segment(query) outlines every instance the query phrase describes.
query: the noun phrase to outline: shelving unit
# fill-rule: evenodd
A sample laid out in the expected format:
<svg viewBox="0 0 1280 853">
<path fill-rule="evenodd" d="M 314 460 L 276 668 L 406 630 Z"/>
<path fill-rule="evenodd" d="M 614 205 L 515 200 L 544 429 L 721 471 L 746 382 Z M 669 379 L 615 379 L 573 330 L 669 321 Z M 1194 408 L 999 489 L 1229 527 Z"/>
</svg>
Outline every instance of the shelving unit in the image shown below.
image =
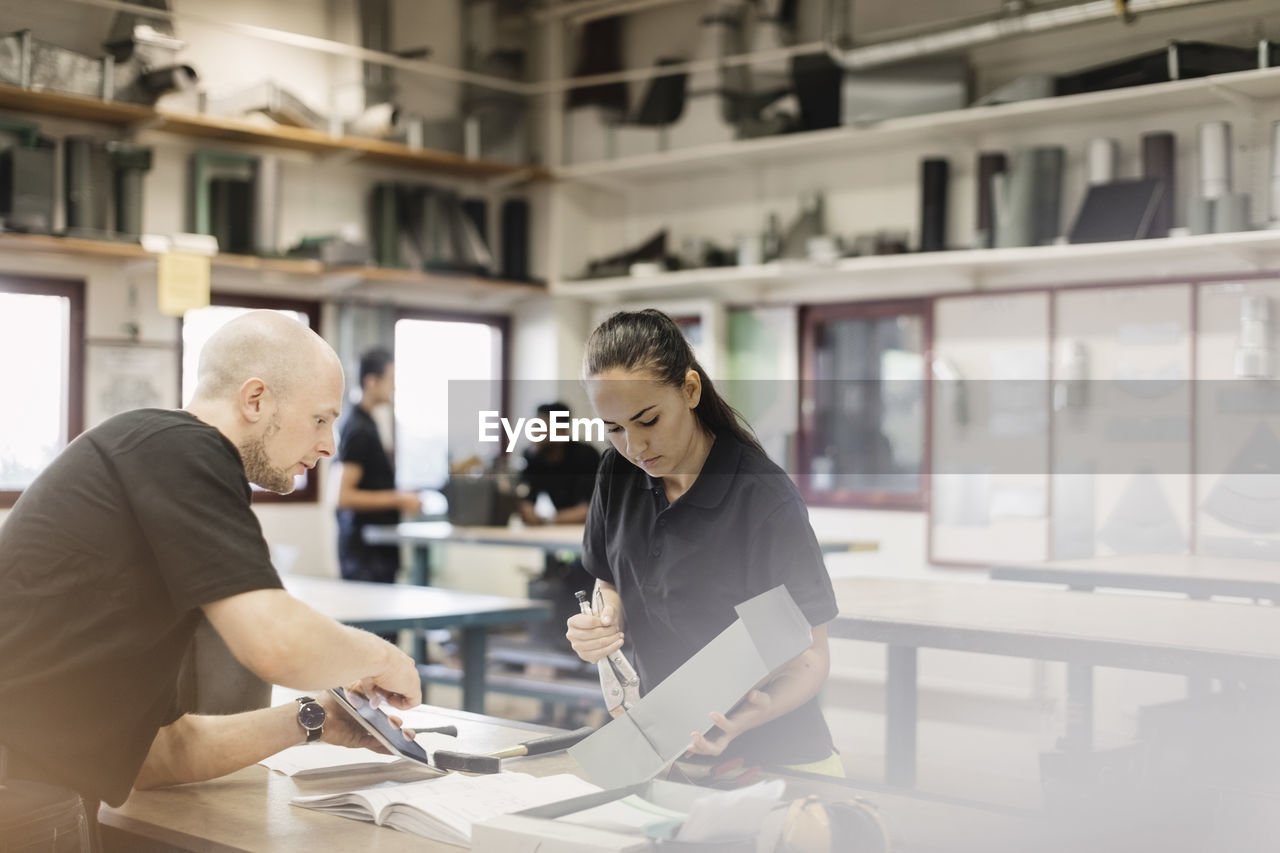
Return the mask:
<svg viewBox="0 0 1280 853">
<path fill-rule="evenodd" d="M 283 286 L 294 292 L 308 293 L 314 298 L 358 295 L 362 300 L 401 299 L 411 302 L 426 299 L 431 302 L 454 307 L 485 308 L 506 308 L 525 299 L 548 292 L 544 286 L 461 274 L 455 275 L 373 267 L 328 266 L 316 260 L 219 254 L 211 258 L 217 288 L 228 292 L 261 293 Z M 140 264 L 154 264 L 155 256 L 136 243 L 20 234 L 0 234 L 0 251 L 12 256 L 29 253 L 45 255 L 56 254 L 68 259 L 86 259 Z"/>
<path fill-rule="evenodd" d="M 711 297 L 731 303 L 780 304 L 870 300 L 1019 287 L 1184 278 L 1280 270 L 1280 229 L 1134 241 L 873 256 L 844 259 L 830 267 L 803 262 L 778 262 L 751 268 L 733 267 L 683 271 L 648 276 L 553 282 L 550 292 L 602 303 L 656 299 Z"/>
<path fill-rule="evenodd" d="M 1224 103 L 1245 104 L 1251 101 L 1280 98 L 1280 68 L 1268 68 L 1098 92 L 888 119 L 866 127 L 845 127 L 665 151 L 625 158 L 569 165 L 554 170 L 553 177 L 569 181 L 608 180 L 622 182 L 675 178 L 699 169 L 750 170 L 794 162 L 801 157 L 818 157 L 887 148 L 903 142 L 950 141 L 960 137 L 1026 129 L 1049 123 L 1137 116 L 1171 110 L 1192 109 Z"/>
<path fill-rule="evenodd" d="M 413 148 L 400 144 L 371 138 L 331 135 L 314 129 L 283 126 L 266 126 L 239 119 L 170 112 L 128 103 L 103 101 L 55 92 L 26 90 L 12 85 L 0 84 L 0 108 L 43 115 L 138 127 L 183 136 L 268 146 L 319 154 L 347 154 L 369 162 L 467 178 L 482 179 L 525 174 L 531 178 L 546 174 L 541 170 L 525 166 L 469 159 L 453 152 Z"/>
</svg>

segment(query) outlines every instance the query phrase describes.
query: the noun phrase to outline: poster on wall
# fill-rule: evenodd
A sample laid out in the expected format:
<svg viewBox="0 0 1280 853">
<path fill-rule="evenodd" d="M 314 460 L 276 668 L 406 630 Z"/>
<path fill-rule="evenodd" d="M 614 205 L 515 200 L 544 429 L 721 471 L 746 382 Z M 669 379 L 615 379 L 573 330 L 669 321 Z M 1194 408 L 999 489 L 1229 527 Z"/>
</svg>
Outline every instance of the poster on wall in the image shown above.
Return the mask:
<svg viewBox="0 0 1280 853">
<path fill-rule="evenodd" d="M 176 408 L 179 404 L 179 360 L 175 345 L 90 340 L 88 344 L 87 363 L 86 426 L 93 426 L 114 415 L 139 408 Z"/>
</svg>

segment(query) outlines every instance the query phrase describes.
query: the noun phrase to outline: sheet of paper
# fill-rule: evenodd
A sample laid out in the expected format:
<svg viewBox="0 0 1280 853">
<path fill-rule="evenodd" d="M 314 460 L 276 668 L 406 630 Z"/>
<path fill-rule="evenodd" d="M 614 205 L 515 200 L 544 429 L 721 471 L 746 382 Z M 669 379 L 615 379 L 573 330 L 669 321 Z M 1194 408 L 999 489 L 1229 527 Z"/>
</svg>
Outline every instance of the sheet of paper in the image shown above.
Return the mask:
<svg viewBox="0 0 1280 853">
<path fill-rule="evenodd" d="M 714 793 L 696 801 L 675 839 L 681 842 L 702 842 L 755 836 L 759 831 L 768 812 L 782 796 L 786 788 L 784 780 L 776 779 L 765 782 L 760 782 L 745 788 Z"/>
<path fill-rule="evenodd" d="M 395 763 L 401 758 L 360 748 L 349 748 L 329 743 L 315 743 L 296 746 L 284 750 L 259 762 L 263 766 L 288 776 L 309 772 L 340 771 L 345 768 Z"/>
<path fill-rule="evenodd" d="M 630 833 L 640 833 L 649 825 L 687 818 L 685 813 L 658 805 L 634 794 L 608 803 L 560 817 L 557 821 L 615 832 Z"/>
</svg>

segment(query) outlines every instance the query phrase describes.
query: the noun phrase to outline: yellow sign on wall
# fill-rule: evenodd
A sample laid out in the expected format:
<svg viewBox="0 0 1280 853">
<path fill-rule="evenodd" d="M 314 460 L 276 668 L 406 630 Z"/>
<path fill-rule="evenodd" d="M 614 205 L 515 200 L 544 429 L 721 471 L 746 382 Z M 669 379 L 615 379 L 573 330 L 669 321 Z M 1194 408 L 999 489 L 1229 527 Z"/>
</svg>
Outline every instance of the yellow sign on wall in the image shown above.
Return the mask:
<svg viewBox="0 0 1280 853">
<path fill-rule="evenodd" d="M 158 309 L 164 314 L 181 318 L 188 310 L 209 306 L 210 302 L 211 259 L 208 255 L 179 252 L 168 252 L 159 256 L 157 272 L 158 282 Z"/>
</svg>

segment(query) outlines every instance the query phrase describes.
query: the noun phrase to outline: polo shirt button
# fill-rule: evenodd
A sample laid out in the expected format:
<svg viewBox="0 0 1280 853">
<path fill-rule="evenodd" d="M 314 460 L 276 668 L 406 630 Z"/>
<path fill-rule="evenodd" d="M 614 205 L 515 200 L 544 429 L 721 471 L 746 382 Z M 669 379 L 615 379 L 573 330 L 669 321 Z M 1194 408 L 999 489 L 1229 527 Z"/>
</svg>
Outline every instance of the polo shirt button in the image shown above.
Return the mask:
<svg viewBox="0 0 1280 853">
<path fill-rule="evenodd" d="M 661 554 L 661 547 L 655 545 L 650 552 L 653 557 L 659 557 Z"/>
</svg>

